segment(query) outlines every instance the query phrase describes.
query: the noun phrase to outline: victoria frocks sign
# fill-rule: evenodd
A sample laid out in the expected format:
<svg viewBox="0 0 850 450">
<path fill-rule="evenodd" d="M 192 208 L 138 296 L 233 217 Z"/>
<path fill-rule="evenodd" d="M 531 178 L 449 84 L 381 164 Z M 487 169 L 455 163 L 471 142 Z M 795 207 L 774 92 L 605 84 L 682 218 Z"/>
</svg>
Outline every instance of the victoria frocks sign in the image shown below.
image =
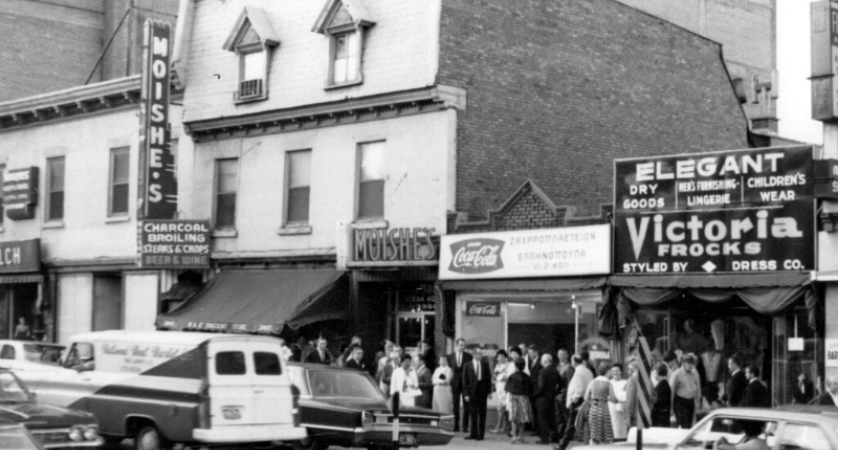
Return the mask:
<svg viewBox="0 0 850 450">
<path fill-rule="evenodd" d="M 610 273 L 610 225 L 592 225 L 562 228 L 443 236 L 441 240 L 439 278 L 443 280 L 546 277 L 584 275 L 602 275 Z"/>
<path fill-rule="evenodd" d="M 799 146 L 624 160 L 615 161 L 615 272 L 628 274 L 682 272 L 708 273 L 719 272 L 754 272 L 814 270 L 814 220 L 812 147 Z"/>
</svg>

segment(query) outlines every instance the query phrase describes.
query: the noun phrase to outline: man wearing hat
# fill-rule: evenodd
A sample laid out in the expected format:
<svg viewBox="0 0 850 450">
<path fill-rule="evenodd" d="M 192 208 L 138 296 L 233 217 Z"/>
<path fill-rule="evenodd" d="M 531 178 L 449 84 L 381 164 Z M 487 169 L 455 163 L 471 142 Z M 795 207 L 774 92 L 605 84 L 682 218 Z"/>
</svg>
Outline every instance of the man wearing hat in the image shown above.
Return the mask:
<svg viewBox="0 0 850 450">
<path fill-rule="evenodd" d="M 527 348 L 528 353 L 525 358 L 526 366 L 525 372 L 531 377 L 532 392 L 537 392 L 538 388 L 540 372 L 543 368 L 539 351 L 535 344 L 530 344 Z M 539 420 L 537 416 L 536 408 L 532 408 L 532 416 L 533 420 L 532 425 L 532 430 L 535 431 L 539 430 Z"/>
</svg>

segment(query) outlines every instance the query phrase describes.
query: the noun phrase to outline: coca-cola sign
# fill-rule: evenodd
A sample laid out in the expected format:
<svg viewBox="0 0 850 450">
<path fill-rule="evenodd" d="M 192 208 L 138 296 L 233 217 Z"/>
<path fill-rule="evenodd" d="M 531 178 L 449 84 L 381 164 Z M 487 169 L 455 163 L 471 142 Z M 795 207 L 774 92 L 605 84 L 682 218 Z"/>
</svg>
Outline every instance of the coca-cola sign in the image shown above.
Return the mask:
<svg viewBox="0 0 850 450">
<path fill-rule="evenodd" d="M 501 252 L 504 247 L 504 241 L 494 239 L 480 238 L 478 239 L 466 240 L 455 243 L 450 246 L 452 258 L 448 269 L 454 272 L 468 274 L 479 274 L 493 272 L 502 269 L 504 265 L 501 258 Z"/>
<path fill-rule="evenodd" d="M 471 316 L 500 317 L 500 303 L 476 302 L 466 302 L 466 315 Z"/>
</svg>

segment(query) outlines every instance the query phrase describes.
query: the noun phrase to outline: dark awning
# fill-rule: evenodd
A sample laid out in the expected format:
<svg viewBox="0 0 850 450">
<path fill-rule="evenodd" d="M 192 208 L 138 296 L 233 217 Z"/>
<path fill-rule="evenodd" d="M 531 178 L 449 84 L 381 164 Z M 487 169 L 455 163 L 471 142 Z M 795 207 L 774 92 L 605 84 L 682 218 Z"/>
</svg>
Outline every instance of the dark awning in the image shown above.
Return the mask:
<svg viewBox="0 0 850 450">
<path fill-rule="evenodd" d="M 320 270 L 237 270 L 219 273 L 202 291 L 173 311 L 157 316 L 156 327 L 171 329 L 216 331 L 240 333 L 253 332 L 278 334 L 283 330 L 284 324 L 296 327 L 320 320 L 336 319 L 348 317 L 347 298 L 347 284 L 342 281 L 345 272 L 324 269 Z"/>
<path fill-rule="evenodd" d="M 728 289 L 782 287 L 798 287 L 811 283 L 811 275 L 807 272 L 787 272 L 785 273 L 751 274 L 730 274 L 702 275 L 698 274 L 686 275 L 629 275 L 611 276 L 608 281 L 611 286 L 626 288 L 686 289 Z"/>
<path fill-rule="evenodd" d="M 608 277 L 591 277 L 589 278 L 538 279 L 506 280 L 479 280 L 445 281 L 439 283 L 441 289 L 459 291 L 572 291 L 604 288 Z"/>
<path fill-rule="evenodd" d="M 0 284 L 11 284 L 34 283 L 40 283 L 44 281 L 43 275 L 39 274 L 25 274 L 21 275 L 8 275 L 0 276 Z"/>
</svg>

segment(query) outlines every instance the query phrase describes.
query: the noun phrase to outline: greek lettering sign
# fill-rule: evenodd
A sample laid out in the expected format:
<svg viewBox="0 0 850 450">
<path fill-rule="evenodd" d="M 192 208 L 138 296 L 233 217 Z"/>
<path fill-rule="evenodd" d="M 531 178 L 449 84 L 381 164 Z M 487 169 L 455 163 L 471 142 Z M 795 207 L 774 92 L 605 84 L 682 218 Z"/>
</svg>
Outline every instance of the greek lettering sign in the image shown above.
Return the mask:
<svg viewBox="0 0 850 450">
<path fill-rule="evenodd" d="M 441 243 L 439 277 L 443 280 L 508 278 L 565 276 L 584 275 L 601 275 L 610 273 L 610 225 L 591 225 L 561 228 L 442 236 Z"/>
<path fill-rule="evenodd" d="M 347 264 L 348 267 L 359 267 L 389 265 L 437 265 L 437 247 L 434 241 L 434 228 L 391 228 L 389 229 L 353 229 L 353 235 L 352 250 L 353 256 Z"/>
<path fill-rule="evenodd" d="M 13 220 L 31 219 L 34 217 L 36 208 L 38 201 L 39 171 L 38 167 L 29 167 L 29 168 L 10 170 L 4 175 L 2 188 L 3 204 L 7 217 Z"/>
<path fill-rule="evenodd" d="M 0 273 L 12 273 L 41 272 L 40 247 L 40 239 L 34 239 L 32 240 L 0 242 Z"/>
<path fill-rule="evenodd" d="M 140 220 L 138 227 L 138 266 L 145 268 L 175 269 L 196 268 L 208 268 L 210 264 L 211 245 L 210 241 L 211 231 L 208 221 L 184 220 Z"/>
<path fill-rule="evenodd" d="M 170 144 L 169 112 L 170 94 L 170 68 L 171 24 L 149 19 L 145 22 L 144 35 L 142 85 L 140 106 L 139 185 L 139 218 L 170 219 L 174 218 L 177 208 L 177 182 L 174 164 L 174 158 Z"/>
<path fill-rule="evenodd" d="M 615 272 L 627 274 L 679 272 L 711 273 L 729 272 L 803 271 L 815 269 L 814 250 L 813 150 L 810 145 L 615 161 Z"/>
<path fill-rule="evenodd" d="M 466 316 L 500 317 L 500 303 L 478 302 L 466 302 Z"/>
</svg>

